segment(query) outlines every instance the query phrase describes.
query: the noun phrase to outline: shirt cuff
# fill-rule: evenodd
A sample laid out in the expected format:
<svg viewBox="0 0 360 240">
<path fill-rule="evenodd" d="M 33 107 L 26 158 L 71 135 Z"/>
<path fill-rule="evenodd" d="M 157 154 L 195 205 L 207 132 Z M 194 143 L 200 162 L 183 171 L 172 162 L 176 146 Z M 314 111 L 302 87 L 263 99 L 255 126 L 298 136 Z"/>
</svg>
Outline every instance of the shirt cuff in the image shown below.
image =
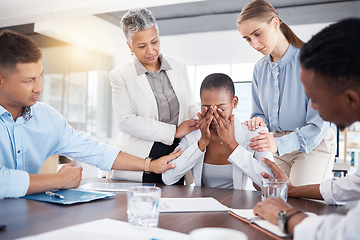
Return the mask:
<svg viewBox="0 0 360 240">
<path fill-rule="evenodd" d="M 294 240 L 301 240 L 305 239 L 307 240 L 311 240 L 316 238 L 316 233 L 318 229 L 320 224 L 324 221 L 325 216 L 310 216 L 312 217 L 307 217 L 301 221 L 298 225 L 295 226 L 294 231 Z"/>
<path fill-rule="evenodd" d="M 323 198 L 327 204 L 334 205 L 343 205 L 346 203 L 344 202 L 339 202 L 334 199 L 332 192 L 332 187 L 333 183 L 335 180 L 335 178 L 332 178 L 325 181 L 320 184 L 320 192 Z"/>
<path fill-rule="evenodd" d="M 164 144 L 170 146 L 174 143 L 175 136 L 177 128 L 177 127 L 176 125 L 172 125 L 171 123 L 170 129 L 171 127 L 172 134 L 169 135 L 173 137 L 171 139 L 167 139 L 170 141 L 166 141 L 162 142 Z"/>
<path fill-rule="evenodd" d="M 120 151 L 120 149 L 107 145 L 103 155 L 102 163 L 100 168 L 103 170 L 109 171 L 111 170 L 114 163 Z"/>
<path fill-rule="evenodd" d="M 281 137 L 275 138 L 275 140 L 277 144 L 278 151 L 278 155 L 281 156 L 285 154 L 290 153 L 296 150 L 299 150 L 300 148 L 299 138 L 295 132 L 292 133 L 287 135 L 285 135 Z"/>
<path fill-rule="evenodd" d="M 9 179 L 8 190 L 5 196 L 5 197 L 14 198 L 25 196 L 29 188 L 30 182 L 30 178 L 28 173 L 24 171 L 9 169 L 10 177 Z"/>
</svg>

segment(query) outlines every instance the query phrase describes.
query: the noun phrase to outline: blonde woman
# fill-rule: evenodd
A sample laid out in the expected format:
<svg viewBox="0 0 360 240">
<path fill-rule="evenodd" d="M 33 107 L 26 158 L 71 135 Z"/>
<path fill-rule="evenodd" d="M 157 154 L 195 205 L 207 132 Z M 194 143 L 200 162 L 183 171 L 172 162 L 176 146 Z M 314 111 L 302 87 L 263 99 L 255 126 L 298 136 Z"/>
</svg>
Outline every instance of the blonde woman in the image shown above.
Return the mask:
<svg viewBox="0 0 360 240">
<path fill-rule="evenodd" d="M 273 152 L 275 161 L 286 173 L 294 185 L 299 185 L 319 183 L 331 176 L 336 146 L 334 131 L 329 127 L 329 123 L 322 120 L 317 111 L 311 108 L 311 101 L 305 92 L 300 80 L 300 71 L 299 54 L 303 43 L 284 22 L 280 20 L 277 12 L 271 4 L 264 0 L 256 0 L 243 8 L 237 21 L 238 30 L 245 40 L 256 50 L 265 56 L 257 62 L 254 68 L 252 86 L 252 118 L 248 123 L 249 129 L 255 129 L 259 126 L 267 126 L 272 133 L 263 132 L 258 136 L 253 138 L 250 145 L 253 150 Z"/>
</svg>

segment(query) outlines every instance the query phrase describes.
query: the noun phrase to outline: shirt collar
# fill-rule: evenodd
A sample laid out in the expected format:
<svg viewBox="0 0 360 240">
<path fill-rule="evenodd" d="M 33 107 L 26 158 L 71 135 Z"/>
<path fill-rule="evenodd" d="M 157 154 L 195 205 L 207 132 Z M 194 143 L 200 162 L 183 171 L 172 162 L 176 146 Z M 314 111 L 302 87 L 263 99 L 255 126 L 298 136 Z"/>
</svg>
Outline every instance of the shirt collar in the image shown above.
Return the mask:
<svg viewBox="0 0 360 240">
<path fill-rule="evenodd" d="M 287 50 L 284 55 L 279 61 L 275 62 L 275 63 L 271 61 L 271 56 L 269 55 L 267 56 L 267 60 L 271 65 L 275 67 L 276 66 L 280 68 L 282 68 L 286 66 L 293 58 L 296 54 L 297 50 L 298 49 L 291 44 L 290 44 Z"/>
<path fill-rule="evenodd" d="M 23 107 L 23 112 L 22 117 L 23 117 L 25 121 L 29 121 L 32 115 L 31 112 L 31 107 L 27 106 L 25 107 Z"/>
<path fill-rule="evenodd" d="M 137 76 L 144 74 L 149 72 L 137 58 L 135 56 L 134 61 L 134 63 Z M 162 54 L 160 54 L 159 57 L 161 64 L 160 69 L 159 71 L 163 70 L 165 71 L 170 70 L 172 69 L 170 63 L 166 60 L 168 59 L 164 58 Z"/>
<path fill-rule="evenodd" d="M 31 111 L 31 107 L 27 106 L 25 107 L 23 107 L 23 111 L 22 116 L 26 122 L 27 121 L 30 120 L 31 116 L 32 116 Z M 4 114 L 4 113 L 8 113 L 8 112 L 4 107 L 0 105 L 0 116 Z"/>
<path fill-rule="evenodd" d="M 288 64 L 295 55 L 297 51 L 297 47 L 296 49 L 292 44 L 290 44 L 285 54 L 278 62 L 279 69 L 280 68 L 282 68 Z"/>
<path fill-rule="evenodd" d="M 4 107 L 0 105 L 0 116 L 7 112 L 8 112 Z"/>
</svg>

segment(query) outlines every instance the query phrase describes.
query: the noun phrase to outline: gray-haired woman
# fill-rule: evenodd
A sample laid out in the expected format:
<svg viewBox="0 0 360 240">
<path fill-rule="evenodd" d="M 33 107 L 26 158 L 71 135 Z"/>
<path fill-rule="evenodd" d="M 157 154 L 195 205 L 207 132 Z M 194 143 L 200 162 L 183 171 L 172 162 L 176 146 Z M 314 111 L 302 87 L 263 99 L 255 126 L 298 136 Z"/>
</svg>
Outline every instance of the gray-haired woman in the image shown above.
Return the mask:
<svg viewBox="0 0 360 240">
<path fill-rule="evenodd" d="M 173 57 L 165 56 L 160 53 L 160 42 L 158 26 L 151 12 L 146 9 L 136 9 L 126 12 L 121 21 L 121 26 L 134 59 L 113 69 L 110 74 L 112 89 L 113 106 L 116 122 L 120 130 L 117 146 L 124 152 L 143 158 L 150 158 L 145 162 L 146 166 L 152 158 L 157 158 L 171 153 L 179 143 L 179 139 L 194 130 L 198 129 L 196 115 L 199 110 L 195 102 L 190 86 L 185 63 Z M 162 183 L 161 176 L 150 172 L 152 170 L 145 166 L 146 171 L 137 173 L 113 172 L 111 178 Z"/>
</svg>

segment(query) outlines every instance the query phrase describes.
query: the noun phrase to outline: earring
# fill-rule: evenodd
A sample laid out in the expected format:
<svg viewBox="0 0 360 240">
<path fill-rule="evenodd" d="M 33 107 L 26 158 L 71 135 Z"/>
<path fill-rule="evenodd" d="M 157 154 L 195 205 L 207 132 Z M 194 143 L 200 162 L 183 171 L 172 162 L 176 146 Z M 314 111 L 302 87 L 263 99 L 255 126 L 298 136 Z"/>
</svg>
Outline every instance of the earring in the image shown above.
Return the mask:
<svg viewBox="0 0 360 240">
<path fill-rule="evenodd" d="M 135 53 L 131 52 L 131 55 L 134 56 L 134 54 Z"/>
</svg>

